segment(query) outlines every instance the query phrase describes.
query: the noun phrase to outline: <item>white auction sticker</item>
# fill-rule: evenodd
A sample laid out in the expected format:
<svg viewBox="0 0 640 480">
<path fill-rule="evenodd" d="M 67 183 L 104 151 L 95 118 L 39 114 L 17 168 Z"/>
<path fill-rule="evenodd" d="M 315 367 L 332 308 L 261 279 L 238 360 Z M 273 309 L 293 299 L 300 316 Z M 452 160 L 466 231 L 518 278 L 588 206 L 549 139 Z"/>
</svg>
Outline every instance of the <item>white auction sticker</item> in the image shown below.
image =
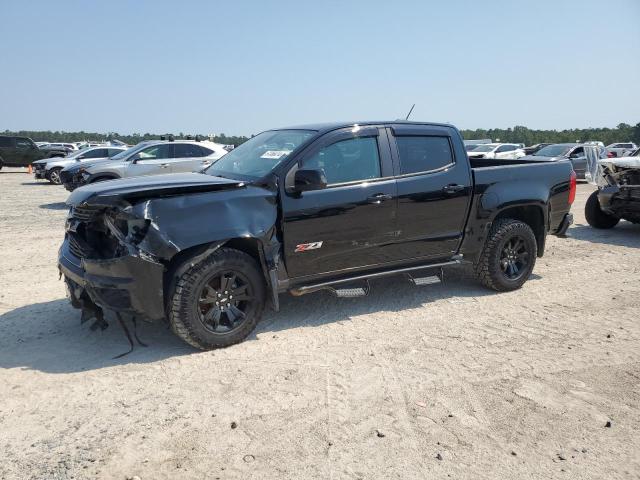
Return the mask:
<svg viewBox="0 0 640 480">
<path fill-rule="evenodd" d="M 278 150 L 280 151 L 267 151 L 262 154 L 260 158 L 269 159 L 278 159 L 290 153 L 290 151 Z"/>
</svg>

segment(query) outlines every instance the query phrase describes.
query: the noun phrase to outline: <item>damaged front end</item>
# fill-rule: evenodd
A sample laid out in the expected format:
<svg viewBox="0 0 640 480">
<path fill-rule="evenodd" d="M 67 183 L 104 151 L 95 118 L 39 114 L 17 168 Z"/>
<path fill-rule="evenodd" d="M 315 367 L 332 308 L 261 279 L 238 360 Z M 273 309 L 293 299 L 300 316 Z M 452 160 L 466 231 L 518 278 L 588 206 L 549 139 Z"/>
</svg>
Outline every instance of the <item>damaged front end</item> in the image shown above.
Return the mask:
<svg viewBox="0 0 640 480">
<path fill-rule="evenodd" d="M 59 267 L 67 283 L 72 305 L 83 310 L 83 317 L 94 317 L 101 323 L 103 308 L 122 313 L 143 316 L 152 320 L 162 319 L 164 315 L 163 294 L 163 274 L 165 267 L 160 259 L 139 247 L 148 232 L 150 221 L 133 216 L 127 209 L 86 204 L 72 207 L 66 225 L 65 240 L 60 250 Z"/>
<path fill-rule="evenodd" d="M 640 157 L 632 157 L 613 160 L 599 161 L 598 189 L 598 199 L 601 209 L 608 214 L 640 224 Z"/>
<path fill-rule="evenodd" d="M 152 320 L 165 319 L 165 296 L 174 283 L 178 262 L 209 254 L 230 240 L 239 241 L 253 239 L 265 248 L 259 249 L 266 271 L 274 262 L 273 249 L 280 247 L 274 236 L 277 214 L 276 189 L 250 185 L 240 181 L 199 174 L 175 174 L 126 179 L 90 184 L 74 191 L 67 201 L 71 208 L 67 219 L 65 237 L 59 252 L 59 268 L 66 281 L 73 306 L 83 310 L 83 318 L 96 317 L 98 326 L 104 326 L 103 309 L 130 316 Z"/>
</svg>

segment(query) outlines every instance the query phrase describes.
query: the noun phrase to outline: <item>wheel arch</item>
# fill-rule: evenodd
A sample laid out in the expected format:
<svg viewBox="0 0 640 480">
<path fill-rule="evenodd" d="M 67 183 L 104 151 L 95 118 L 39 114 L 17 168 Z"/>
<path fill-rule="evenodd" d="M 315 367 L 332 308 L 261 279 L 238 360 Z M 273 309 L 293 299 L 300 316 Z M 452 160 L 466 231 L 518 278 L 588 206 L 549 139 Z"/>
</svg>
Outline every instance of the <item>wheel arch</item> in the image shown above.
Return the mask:
<svg viewBox="0 0 640 480">
<path fill-rule="evenodd" d="M 546 222 L 543 208 L 538 205 L 521 205 L 508 207 L 499 211 L 493 220 L 494 222 L 501 219 L 510 218 L 521 221 L 528 225 L 533 231 L 536 239 L 537 247 L 537 256 L 542 257 L 544 253 L 546 238 Z"/>
<path fill-rule="evenodd" d="M 166 267 L 163 282 L 164 297 L 166 306 L 170 294 L 181 275 L 194 264 L 199 262 L 217 250 L 223 247 L 230 248 L 240 251 L 249 255 L 256 261 L 263 275 L 267 290 L 271 292 L 271 297 L 274 304 L 274 308 L 278 309 L 277 292 L 277 286 L 272 282 L 267 264 L 263 242 L 259 239 L 254 237 L 248 237 L 246 238 L 234 238 L 197 245 L 182 250 L 172 257 Z"/>
</svg>

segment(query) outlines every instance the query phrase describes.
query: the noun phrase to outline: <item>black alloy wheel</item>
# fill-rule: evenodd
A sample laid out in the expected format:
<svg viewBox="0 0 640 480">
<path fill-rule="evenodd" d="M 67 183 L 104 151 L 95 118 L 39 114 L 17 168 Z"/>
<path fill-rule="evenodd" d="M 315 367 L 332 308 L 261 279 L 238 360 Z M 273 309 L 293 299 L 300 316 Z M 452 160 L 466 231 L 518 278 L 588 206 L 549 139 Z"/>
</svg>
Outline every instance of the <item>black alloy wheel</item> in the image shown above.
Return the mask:
<svg viewBox="0 0 640 480">
<path fill-rule="evenodd" d="M 500 263 L 500 267 L 504 275 L 510 280 L 518 280 L 527 270 L 529 265 L 530 257 L 525 241 L 520 235 L 514 235 L 505 242 L 501 252 Z"/>
<path fill-rule="evenodd" d="M 250 284 L 247 278 L 239 272 L 225 271 L 215 274 L 203 287 L 200 293 L 198 303 L 200 314 L 200 320 L 205 328 L 211 332 L 217 334 L 228 333 L 241 327 L 247 318 L 247 314 L 251 311 L 256 300 Z"/>
</svg>

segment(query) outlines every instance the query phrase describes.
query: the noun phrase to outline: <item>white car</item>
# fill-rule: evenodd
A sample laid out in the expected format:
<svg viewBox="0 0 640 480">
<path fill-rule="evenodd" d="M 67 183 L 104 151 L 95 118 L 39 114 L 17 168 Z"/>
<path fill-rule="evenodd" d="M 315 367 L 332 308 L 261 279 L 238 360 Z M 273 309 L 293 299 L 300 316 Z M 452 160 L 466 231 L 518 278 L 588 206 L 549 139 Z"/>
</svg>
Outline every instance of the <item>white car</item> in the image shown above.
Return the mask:
<svg viewBox="0 0 640 480">
<path fill-rule="evenodd" d="M 606 147 L 607 151 L 613 153 L 617 157 L 624 157 L 629 155 L 638 148 L 637 145 L 631 142 L 627 142 L 623 143 L 617 143 L 611 144 Z"/>
<path fill-rule="evenodd" d="M 467 152 L 469 158 L 502 159 L 517 159 L 525 155 L 524 149 L 521 148 L 519 144 L 501 143 L 492 143 L 488 144 L 479 145 L 475 148 Z"/>
</svg>

